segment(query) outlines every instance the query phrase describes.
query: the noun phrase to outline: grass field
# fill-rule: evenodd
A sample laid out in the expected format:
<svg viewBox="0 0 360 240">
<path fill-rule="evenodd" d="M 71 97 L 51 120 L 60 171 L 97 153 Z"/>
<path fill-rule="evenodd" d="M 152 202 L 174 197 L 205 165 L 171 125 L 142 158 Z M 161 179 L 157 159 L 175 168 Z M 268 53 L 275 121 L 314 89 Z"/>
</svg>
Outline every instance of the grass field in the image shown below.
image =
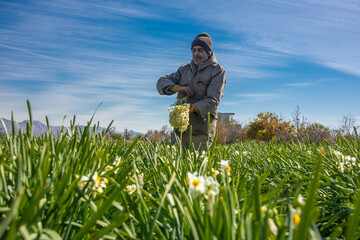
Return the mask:
<svg viewBox="0 0 360 240">
<path fill-rule="evenodd" d="M 247 142 L 229 145 L 211 146 L 208 152 L 197 152 L 193 150 L 184 150 L 175 145 L 161 144 L 137 138 L 130 141 L 108 139 L 107 132 L 95 133 L 96 127 L 90 124 L 82 131 L 74 124 L 62 135 L 55 137 L 48 133 L 40 137 L 33 137 L 31 123 L 25 132 L 16 135 L 10 132 L 0 138 L 0 239 L 298 239 L 356 239 L 360 237 L 359 219 L 360 213 L 359 171 L 360 144 L 358 139 L 343 139 L 333 144 L 324 143 L 317 145 L 304 142 L 291 143 L 273 143 Z"/>
</svg>

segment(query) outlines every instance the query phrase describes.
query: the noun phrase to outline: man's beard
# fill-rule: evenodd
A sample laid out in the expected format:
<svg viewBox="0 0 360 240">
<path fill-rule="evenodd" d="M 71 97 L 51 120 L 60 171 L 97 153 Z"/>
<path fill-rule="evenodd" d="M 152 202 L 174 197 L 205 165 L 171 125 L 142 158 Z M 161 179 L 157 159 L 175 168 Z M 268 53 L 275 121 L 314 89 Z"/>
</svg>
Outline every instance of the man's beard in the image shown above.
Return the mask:
<svg viewBox="0 0 360 240">
<path fill-rule="evenodd" d="M 193 57 L 194 62 L 199 64 L 203 64 L 201 63 L 205 62 L 203 58 L 199 56 L 194 56 L 196 57 Z"/>
</svg>

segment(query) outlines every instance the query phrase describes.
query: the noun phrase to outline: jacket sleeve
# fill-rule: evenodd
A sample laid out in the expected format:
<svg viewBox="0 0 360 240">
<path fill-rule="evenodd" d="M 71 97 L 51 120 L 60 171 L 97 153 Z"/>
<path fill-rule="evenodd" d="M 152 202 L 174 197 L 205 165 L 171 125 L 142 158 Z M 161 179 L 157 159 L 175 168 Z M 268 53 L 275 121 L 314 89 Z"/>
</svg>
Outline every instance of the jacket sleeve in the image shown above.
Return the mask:
<svg viewBox="0 0 360 240">
<path fill-rule="evenodd" d="M 181 67 L 177 70 L 178 71 L 171 74 L 161 77 L 157 82 L 157 89 L 160 95 L 171 95 L 175 93 L 176 92 L 172 91 L 172 87 L 179 84 L 181 77 Z"/>
<path fill-rule="evenodd" d="M 225 71 L 219 64 L 218 67 L 214 68 L 213 72 L 212 73 L 212 80 L 207 89 L 206 95 L 205 95 L 204 99 L 193 104 L 199 114 L 204 121 L 206 121 L 208 113 L 209 112 L 214 117 L 216 116 L 217 108 L 223 95 L 226 83 Z"/>
</svg>

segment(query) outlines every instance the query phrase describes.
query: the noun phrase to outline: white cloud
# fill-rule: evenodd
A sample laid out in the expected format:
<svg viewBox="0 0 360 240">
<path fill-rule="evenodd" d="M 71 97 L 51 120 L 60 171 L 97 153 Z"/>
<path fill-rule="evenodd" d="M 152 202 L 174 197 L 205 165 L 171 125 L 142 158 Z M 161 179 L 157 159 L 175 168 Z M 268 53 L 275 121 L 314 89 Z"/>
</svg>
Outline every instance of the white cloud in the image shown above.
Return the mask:
<svg viewBox="0 0 360 240">
<path fill-rule="evenodd" d="M 258 102 L 261 101 L 271 101 L 280 99 L 283 95 L 282 94 L 272 93 L 246 93 L 242 94 L 237 94 L 237 96 L 241 98 L 244 101 Z"/>
<path fill-rule="evenodd" d="M 258 1 L 227 1 L 211 0 L 204 4 L 200 1 L 154 1 L 126 2 L 107 1 L 102 3 L 63 0 L 51 1 L 40 0 L 31 5 L 3 2 L 1 6 L 7 6 L 9 16 L 18 16 L 0 26 L 0 101 L 8 103 L 0 106 L 0 116 L 8 117 L 12 109 L 21 120 L 27 118 L 26 99 L 30 99 L 35 116 L 42 120 L 46 114 L 56 123 L 65 115 L 71 118 L 75 113 L 80 121 L 88 121 L 100 102 L 104 102 L 95 117 L 107 123 L 113 118 L 117 128 L 122 129 L 126 126 L 138 130 L 154 129 L 167 123 L 167 108 L 176 97 L 159 96 L 155 88 L 156 81 L 160 76 L 176 71 L 181 64 L 191 59 L 191 53 L 183 50 L 189 48 L 190 40 L 198 26 L 221 30 L 214 33 L 213 37 L 215 53 L 220 63 L 226 70 L 228 84 L 225 92 L 230 98 L 225 97 L 220 106 L 235 106 L 238 102 L 259 102 L 280 100 L 287 96 L 265 89 L 266 93 L 235 94 L 234 89 L 243 84 L 248 86 L 261 81 L 276 79 L 284 74 L 279 69 L 288 67 L 293 59 L 312 61 L 322 65 L 359 76 L 359 51 L 358 44 L 355 40 L 360 39 L 360 22 L 359 5 L 353 1 L 340 1 L 332 0 L 324 2 L 317 0 L 286 1 L 282 0 Z M 166 31 L 149 34 L 150 29 L 156 26 L 157 21 L 175 22 L 183 25 L 183 19 L 190 19 L 194 27 L 188 31 L 173 31 L 170 37 Z M 313 82 L 302 80 L 292 80 L 285 86 L 302 87 L 321 83 L 321 79 Z M 143 20 L 155 20 L 144 24 Z M 200 8 L 192 7 L 201 4 Z"/>
<path fill-rule="evenodd" d="M 287 84 L 287 86 L 294 87 L 303 87 L 312 86 L 316 83 L 312 82 L 303 82 L 301 83 L 295 83 Z"/>
<path fill-rule="evenodd" d="M 303 0 L 294 2 L 294 1 L 277 0 L 242 2 L 244 1 L 229 1 L 223 2 L 219 5 L 218 1 L 214 0 L 208 2 L 200 8 L 192 8 L 190 12 L 186 4 L 178 3 L 172 1 L 169 5 L 180 9 L 199 21 L 206 21 L 209 26 L 213 26 L 231 33 L 235 42 L 240 37 L 248 39 L 248 41 L 243 41 L 243 48 L 254 45 L 285 54 L 301 56 L 317 63 L 360 76 L 359 70 L 360 60 L 360 48 L 358 48 L 358 39 L 360 39 L 360 8 L 357 2 L 349 0 L 315 1 Z"/>
</svg>

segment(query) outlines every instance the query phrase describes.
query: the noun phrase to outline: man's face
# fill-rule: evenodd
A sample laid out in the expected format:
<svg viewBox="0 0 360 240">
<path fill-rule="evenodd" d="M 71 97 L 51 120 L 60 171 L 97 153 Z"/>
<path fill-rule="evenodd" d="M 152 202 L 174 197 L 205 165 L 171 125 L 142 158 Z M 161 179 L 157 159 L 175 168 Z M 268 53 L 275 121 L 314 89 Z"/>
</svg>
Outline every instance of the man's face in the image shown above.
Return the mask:
<svg viewBox="0 0 360 240">
<path fill-rule="evenodd" d="M 201 46 L 200 46 L 197 45 L 192 48 L 192 54 L 194 63 L 198 66 L 199 65 L 207 60 L 209 55 Z"/>
</svg>

